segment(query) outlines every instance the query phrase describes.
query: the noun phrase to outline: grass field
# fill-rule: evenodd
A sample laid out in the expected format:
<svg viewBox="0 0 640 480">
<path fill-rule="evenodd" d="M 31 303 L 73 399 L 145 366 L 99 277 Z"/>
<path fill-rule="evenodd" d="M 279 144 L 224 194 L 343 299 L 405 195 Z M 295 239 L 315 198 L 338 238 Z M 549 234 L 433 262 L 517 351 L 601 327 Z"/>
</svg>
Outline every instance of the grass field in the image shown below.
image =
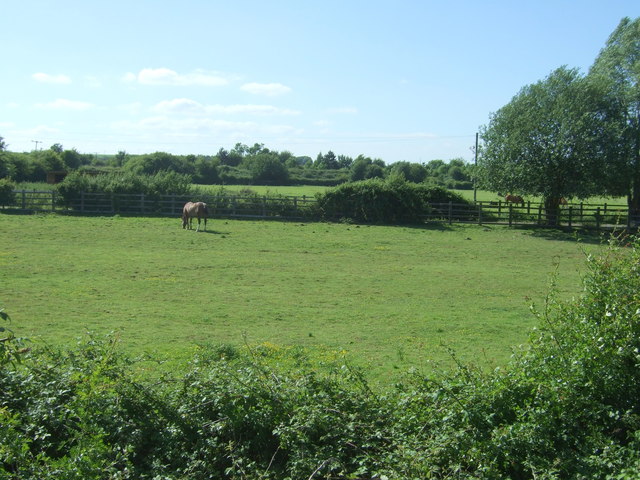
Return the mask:
<svg viewBox="0 0 640 480">
<path fill-rule="evenodd" d="M 366 367 L 372 379 L 385 383 L 411 368 L 431 369 L 431 362 L 449 362 L 443 343 L 454 349 L 463 360 L 472 360 L 486 367 L 502 364 L 511 353 L 511 347 L 524 342 L 536 321 L 529 311 L 530 303 L 542 304 L 551 275 L 557 267 L 561 295 L 567 297 L 580 292 L 579 273 L 584 265 L 584 252 L 599 248 L 597 241 L 577 242 L 569 233 L 462 226 L 423 228 L 212 220 L 206 233 L 181 230 L 179 219 L 151 218 L 0 215 L 0 305 L 12 316 L 15 334 L 56 345 L 73 343 L 87 331 L 99 334 L 118 331 L 124 348 L 131 353 L 149 352 L 167 360 L 172 367 L 190 358 L 195 344 L 271 344 L 283 347 L 295 345 L 324 352 L 345 352 L 354 363 Z"/>
</svg>

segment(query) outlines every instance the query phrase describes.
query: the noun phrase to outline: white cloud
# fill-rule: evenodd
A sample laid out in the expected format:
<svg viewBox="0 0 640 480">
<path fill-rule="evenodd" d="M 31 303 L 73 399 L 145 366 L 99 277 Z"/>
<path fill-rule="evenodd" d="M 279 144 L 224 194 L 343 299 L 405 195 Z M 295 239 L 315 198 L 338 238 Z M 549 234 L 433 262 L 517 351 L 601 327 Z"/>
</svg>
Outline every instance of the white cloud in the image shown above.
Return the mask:
<svg viewBox="0 0 640 480">
<path fill-rule="evenodd" d="M 99 78 L 95 76 L 87 75 L 84 79 L 86 83 L 89 87 L 96 88 L 100 87 L 102 86 L 102 82 Z"/>
<path fill-rule="evenodd" d="M 298 132 L 296 128 L 290 125 L 274 124 L 262 124 L 251 121 L 234 121 L 201 117 L 175 118 L 159 115 L 153 117 L 149 117 L 135 121 L 124 121 L 113 123 L 112 127 L 116 130 L 128 134 L 161 136 L 165 139 L 172 137 L 187 137 L 200 136 L 207 138 L 223 135 L 241 135 L 247 138 L 254 138 L 260 136 L 290 134 Z"/>
<path fill-rule="evenodd" d="M 196 101 L 185 98 L 179 98 L 160 102 L 153 107 L 153 111 L 160 113 L 167 114 L 212 115 L 232 115 L 237 114 L 256 115 L 281 115 L 285 116 L 300 115 L 299 111 L 281 108 L 269 105 L 256 105 L 252 104 L 238 105 L 203 105 Z"/>
<path fill-rule="evenodd" d="M 177 98 L 179 99 L 168 100 L 160 102 L 153 107 L 153 111 L 161 113 L 195 114 L 203 114 L 205 110 L 203 105 L 196 101 L 185 98 Z"/>
<path fill-rule="evenodd" d="M 143 109 L 144 108 L 142 103 L 140 102 L 134 102 L 132 103 L 120 105 L 117 108 L 118 110 L 123 111 L 130 115 L 135 115 L 140 114 L 140 113 Z"/>
<path fill-rule="evenodd" d="M 42 83 L 57 84 L 71 84 L 71 78 L 63 74 L 53 75 L 48 74 L 39 72 L 32 75 L 32 78 L 37 81 Z"/>
<path fill-rule="evenodd" d="M 85 111 L 94 107 L 94 105 L 90 103 L 86 102 L 70 100 L 66 99 L 57 99 L 55 101 L 43 104 L 37 104 L 37 107 L 41 108 L 61 110 Z"/>
<path fill-rule="evenodd" d="M 220 75 L 205 72 L 198 70 L 192 73 L 184 74 L 180 74 L 168 68 L 146 68 L 136 74 L 132 73 L 128 73 L 122 78 L 126 82 L 137 82 L 143 85 L 185 86 L 205 86 L 210 87 L 223 86 L 228 84 L 228 80 Z"/>
<path fill-rule="evenodd" d="M 291 88 L 286 86 L 279 83 L 257 83 L 247 83 L 241 86 L 241 90 L 245 91 L 252 94 L 259 95 L 272 96 L 270 97 L 282 95 L 290 92 Z"/>
</svg>

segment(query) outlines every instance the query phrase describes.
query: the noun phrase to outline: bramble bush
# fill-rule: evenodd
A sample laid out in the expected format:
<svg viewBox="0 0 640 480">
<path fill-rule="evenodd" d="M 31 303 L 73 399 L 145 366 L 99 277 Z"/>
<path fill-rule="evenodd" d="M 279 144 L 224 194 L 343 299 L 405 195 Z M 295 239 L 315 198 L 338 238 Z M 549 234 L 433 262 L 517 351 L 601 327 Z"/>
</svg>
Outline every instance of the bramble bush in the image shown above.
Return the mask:
<svg viewBox="0 0 640 480">
<path fill-rule="evenodd" d="M 420 479 L 427 478 L 488 479 L 640 479 L 640 242 L 626 239 L 627 246 L 612 245 L 603 256 L 588 256 L 582 297 L 569 302 L 559 302 L 553 287 L 541 308 L 531 307 L 540 324 L 527 345 L 517 350 L 507 365 L 489 373 L 461 363 L 451 371 L 429 374 L 412 373 L 396 385 L 385 390 L 371 388 L 361 372 L 338 359 L 326 363 L 305 350 L 273 347 L 200 347 L 186 374 L 142 380 L 133 361 L 120 354 L 115 336 L 98 341 L 90 337 L 75 348 L 59 351 L 44 347 L 21 355 L 21 361 L 0 364 L 0 477 L 15 479 L 79 478 L 88 479 L 213 479 L 220 478 L 243 479 Z"/>
</svg>

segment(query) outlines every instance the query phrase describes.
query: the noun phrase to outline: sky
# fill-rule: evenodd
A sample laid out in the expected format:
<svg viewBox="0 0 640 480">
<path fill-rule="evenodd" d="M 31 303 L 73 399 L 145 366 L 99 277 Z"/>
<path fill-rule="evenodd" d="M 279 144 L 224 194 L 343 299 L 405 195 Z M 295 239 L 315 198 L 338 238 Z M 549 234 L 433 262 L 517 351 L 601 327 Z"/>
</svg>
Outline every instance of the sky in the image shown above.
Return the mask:
<svg viewBox="0 0 640 480">
<path fill-rule="evenodd" d="M 424 0 L 176 0 L 3 0 L 0 37 L 0 134 L 10 151 L 22 152 L 48 148 L 55 144 L 84 153 L 98 154 L 170 152 L 176 154 L 212 155 L 241 143 L 317 158 L 318 153 L 379 158 L 389 164 L 399 161 L 423 163 L 436 159 L 472 161 L 476 131 L 525 86 L 542 80 L 561 65 L 587 72 L 622 17 L 640 17 L 639 0 L 440 1 Z"/>
</svg>

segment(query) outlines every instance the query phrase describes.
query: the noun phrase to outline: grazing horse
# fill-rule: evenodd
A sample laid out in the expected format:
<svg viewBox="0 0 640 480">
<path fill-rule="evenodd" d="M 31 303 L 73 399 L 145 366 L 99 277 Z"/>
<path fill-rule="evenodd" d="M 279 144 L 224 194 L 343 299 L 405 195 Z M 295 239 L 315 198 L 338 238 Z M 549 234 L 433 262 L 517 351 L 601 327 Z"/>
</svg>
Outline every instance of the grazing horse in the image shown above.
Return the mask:
<svg viewBox="0 0 640 480">
<path fill-rule="evenodd" d="M 521 196 L 508 194 L 505 197 L 505 201 L 508 203 L 514 203 L 521 204 L 524 208 L 524 204 L 525 204 L 524 200 Z"/>
<path fill-rule="evenodd" d="M 568 201 L 563 197 L 562 196 L 559 200 L 559 205 L 563 205 L 564 206 L 568 205 Z"/>
<path fill-rule="evenodd" d="M 198 226 L 195 232 L 198 232 L 200 227 L 202 217 L 204 220 L 204 229 L 206 232 L 207 219 L 208 213 L 208 209 L 206 203 L 202 202 L 189 202 L 184 205 L 183 209 L 182 218 L 182 223 L 183 229 L 193 229 L 192 224 L 193 218 L 196 217 L 198 221 Z"/>
</svg>

